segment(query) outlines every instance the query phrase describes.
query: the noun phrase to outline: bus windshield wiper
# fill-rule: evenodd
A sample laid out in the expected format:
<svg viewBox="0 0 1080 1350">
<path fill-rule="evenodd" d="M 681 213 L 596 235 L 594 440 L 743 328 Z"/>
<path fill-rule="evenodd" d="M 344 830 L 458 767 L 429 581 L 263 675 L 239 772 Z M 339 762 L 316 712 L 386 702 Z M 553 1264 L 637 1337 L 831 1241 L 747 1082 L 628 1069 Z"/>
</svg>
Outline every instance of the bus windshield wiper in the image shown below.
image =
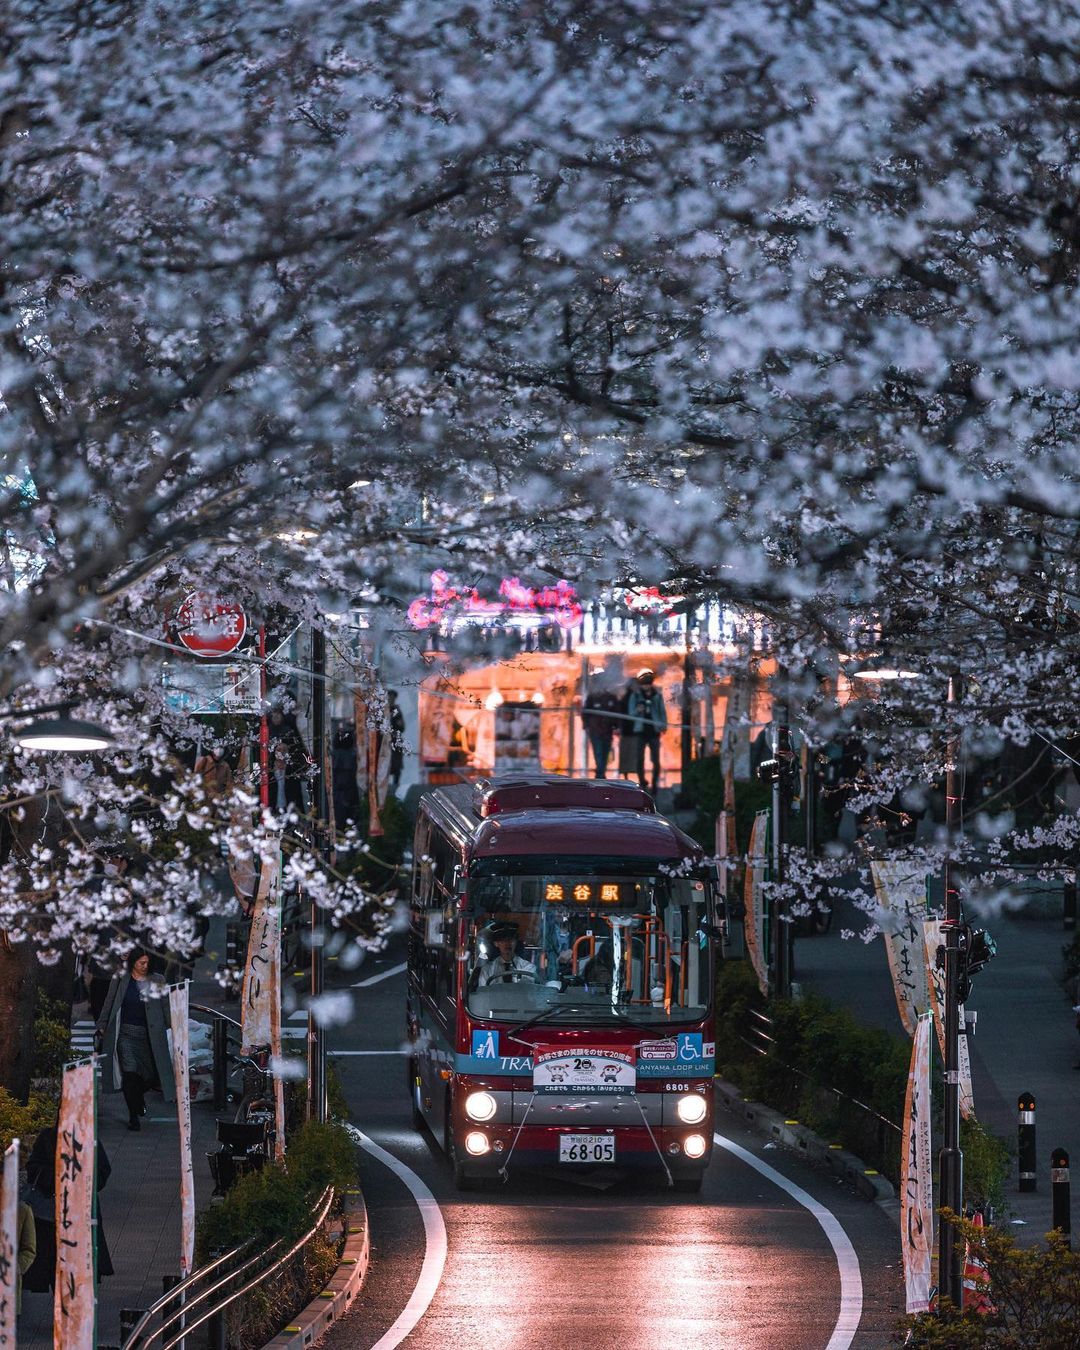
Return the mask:
<svg viewBox="0 0 1080 1350">
<path fill-rule="evenodd" d="M 510 1030 L 507 1035 L 513 1038 L 525 1030 L 552 1019 L 557 1013 L 568 1012 L 577 1013 L 595 1011 L 595 1005 L 552 1004 L 531 1018 Z"/>
</svg>

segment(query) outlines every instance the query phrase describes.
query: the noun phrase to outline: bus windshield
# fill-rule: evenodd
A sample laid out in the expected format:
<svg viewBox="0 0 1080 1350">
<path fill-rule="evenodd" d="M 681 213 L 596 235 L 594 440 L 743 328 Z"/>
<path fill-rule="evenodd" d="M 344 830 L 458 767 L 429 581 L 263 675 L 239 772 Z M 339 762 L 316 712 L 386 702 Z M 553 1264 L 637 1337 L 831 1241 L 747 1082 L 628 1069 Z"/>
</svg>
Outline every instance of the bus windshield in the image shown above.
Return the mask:
<svg viewBox="0 0 1080 1350">
<path fill-rule="evenodd" d="M 543 871 L 525 871 L 520 858 L 512 871 L 496 872 L 497 860 L 485 860 L 485 874 L 470 878 L 466 934 L 468 1010 L 475 1017 L 503 1020 L 543 1016 L 545 1021 L 582 1025 L 609 1018 L 659 1026 L 704 1019 L 710 1002 L 709 914 L 710 884 L 703 875 L 669 875 L 652 859 L 551 859 Z"/>
</svg>

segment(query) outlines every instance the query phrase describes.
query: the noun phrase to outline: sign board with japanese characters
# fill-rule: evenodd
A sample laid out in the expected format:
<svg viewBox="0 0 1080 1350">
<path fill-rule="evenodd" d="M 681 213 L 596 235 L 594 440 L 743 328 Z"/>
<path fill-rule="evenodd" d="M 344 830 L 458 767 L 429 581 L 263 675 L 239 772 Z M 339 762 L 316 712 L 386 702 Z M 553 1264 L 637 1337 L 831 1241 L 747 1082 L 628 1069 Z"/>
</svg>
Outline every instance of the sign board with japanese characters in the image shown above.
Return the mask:
<svg viewBox="0 0 1080 1350">
<path fill-rule="evenodd" d="M 601 1046 L 570 1047 L 536 1047 L 533 1064 L 533 1091 L 538 1094 L 562 1093 L 608 1095 L 632 1095 L 636 1088 L 636 1064 L 634 1052 L 620 1048 Z"/>
</svg>

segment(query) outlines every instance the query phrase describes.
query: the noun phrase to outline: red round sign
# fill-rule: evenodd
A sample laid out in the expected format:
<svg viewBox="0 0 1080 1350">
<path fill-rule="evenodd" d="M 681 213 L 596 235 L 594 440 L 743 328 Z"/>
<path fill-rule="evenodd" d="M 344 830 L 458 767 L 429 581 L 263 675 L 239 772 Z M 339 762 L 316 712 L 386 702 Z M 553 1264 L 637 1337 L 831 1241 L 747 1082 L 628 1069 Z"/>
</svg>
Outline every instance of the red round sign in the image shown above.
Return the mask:
<svg viewBox="0 0 1080 1350">
<path fill-rule="evenodd" d="M 175 622 L 179 642 L 195 655 L 204 658 L 221 657 L 234 651 L 242 644 L 246 631 L 246 616 L 240 605 L 202 591 L 189 594 L 178 608 Z"/>
</svg>

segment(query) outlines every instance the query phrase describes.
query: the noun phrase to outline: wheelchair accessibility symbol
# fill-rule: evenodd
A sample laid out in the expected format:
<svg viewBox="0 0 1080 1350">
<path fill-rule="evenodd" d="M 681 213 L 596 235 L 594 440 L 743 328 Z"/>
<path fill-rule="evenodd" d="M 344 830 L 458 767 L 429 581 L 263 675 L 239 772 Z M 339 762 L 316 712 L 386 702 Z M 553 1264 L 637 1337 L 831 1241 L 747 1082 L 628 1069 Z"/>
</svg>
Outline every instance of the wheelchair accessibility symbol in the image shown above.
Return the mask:
<svg viewBox="0 0 1080 1350">
<path fill-rule="evenodd" d="M 477 1058 L 495 1060 L 499 1058 L 497 1047 L 497 1034 L 495 1030 L 479 1031 L 473 1030 L 472 1035 L 472 1055 Z"/>
<path fill-rule="evenodd" d="M 703 1056 L 703 1039 L 701 1035 L 693 1034 L 681 1034 L 679 1038 L 678 1058 L 680 1062 L 689 1063 L 701 1060 Z"/>
</svg>

